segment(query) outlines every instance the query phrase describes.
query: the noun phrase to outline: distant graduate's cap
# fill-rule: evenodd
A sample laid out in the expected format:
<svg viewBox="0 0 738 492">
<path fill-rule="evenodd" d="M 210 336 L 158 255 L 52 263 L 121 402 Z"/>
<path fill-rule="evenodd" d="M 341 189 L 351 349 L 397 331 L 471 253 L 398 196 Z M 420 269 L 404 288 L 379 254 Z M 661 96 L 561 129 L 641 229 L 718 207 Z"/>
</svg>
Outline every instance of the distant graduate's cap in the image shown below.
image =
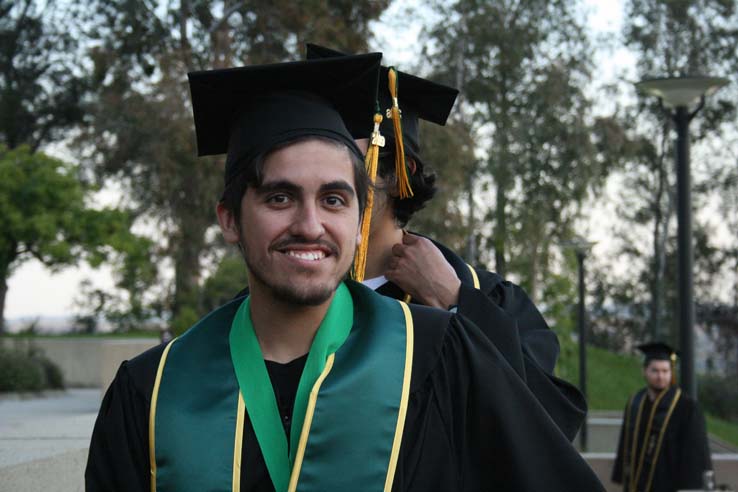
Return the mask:
<svg viewBox="0 0 738 492">
<path fill-rule="evenodd" d="M 343 143 L 358 156 L 362 156 L 344 122 L 364 119 L 371 122 L 376 105 L 376 92 L 382 54 L 375 53 L 331 59 L 305 61 L 192 72 L 188 74 L 190 86 L 199 156 L 227 153 L 225 183 L 229 184 L 250 160 L 276 146 L 304 136 L 319 136 L 336 140 Z"/>
<path fill-rule="evenodd" d="M 677 352 L 670 346 L 662 342 L 650 342 L 637 346 L 637 349 L 643 353 L 645 358 L 644 362 L 647 363 L 653 360 L 667 360 L 673 362 L 676 360 Z"/>
<path fill-rule="evenodd" d="M 382 67 L 379 81 L 378 104 L 385 117 L 380 126 L 380 131 L 391 144 L 385 147 L 385 151 L 396 145 L 395 134 L 400 124 L 392 116 L 392 106 L 397 106 L 401 115 L 401 129 L 403 149 L 399 152 L 405 152 L 416 160 L 420 160 L 419 120 L 422 119 L 440 125 L 445 125 L 459 91 L 453 88 L 443 85 L 403 72 L 397 71 L 392 67 Z M 307 44 L 307 51 L 306 55 L 309 60 L 347 56 L 343 53 L 313 44 Z M 372 130 L 372 120 L 355 120 L 349 128 L 355 138 L 368 138 Z"/>
</svg>

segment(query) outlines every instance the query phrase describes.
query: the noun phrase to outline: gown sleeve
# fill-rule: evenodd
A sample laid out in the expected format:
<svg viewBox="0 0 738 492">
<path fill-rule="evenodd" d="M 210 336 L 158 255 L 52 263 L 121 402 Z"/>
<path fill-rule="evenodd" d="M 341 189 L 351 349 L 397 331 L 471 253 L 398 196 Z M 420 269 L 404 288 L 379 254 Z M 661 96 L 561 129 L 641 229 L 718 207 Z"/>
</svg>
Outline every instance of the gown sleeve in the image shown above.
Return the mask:
<svg viewBox="0 0 738 492">
<path fill-rule="evenodd" d="M 691 399 L 684 402 L 688 405 L 684 414 L 684 419 L 680 424 L 680 435 L 678 450 L 679 457 L 678 478 L 679 489 L 701 489 L 703 472 L 712 468 L 706 429 L 705 419 L 701 411 L 698 403 Z"/>
<path fill-rule="evenodd" d="M 93 431 L 85 474 L 86 492 L 104 491 L 109 492 L 150 492 L 150 479 L 148 435 L 148 419 L 151 395 L 158 361 L 164 345 L 154 348 L 134 359 L 123 363 L 105 394 Z"/>
<path fill-rule="evenodd" d="M 483 332 L 497 347 L 511 366 L 525 382 L 529 389 L 570 441 L 574 438 L 586 415 L 587 405 L 582 393 L 571 384 L 554 376 L 553 372 L 559 352 L 559 344 L 555 333 L 550 329 L 542 316 L 530 299 L 519 286 L 503 280 L 499 275 L 477 269 L 480 286 L 479 290 L 462 283 L 459 293 L 458 313 L 466 317 L 479 327 Z"/>
<path fill-rule="evenodd" d="M 620 431 L 617 450 L 612 472 L 611 479 L 614 483 L 623 484 L 623 470 L 624 448 L 623 450 L 624 443 L 624 439 L 626 415 L 628 408 L 627 404 L 623 414 L 623 416 Z"/>
<path fill-rule="evenodd" d="M 418 361 L 413 363 L 414 381 L 412 386 L 406 433 L 403 437 L 399 483 L 394 490 L 445 490 L 468 491 L 497 490 L 564 492 L 595 492 L 604 490 L 596 476 L 500 351 L 483 330 L 461 316 L 451 317 L 437 347 L 427 349 L 421 346 L 431 323 L 423 321 L 421 312 L 415 326 L 422 326 L 425 333 L 416 332 Z"/>
</svg>

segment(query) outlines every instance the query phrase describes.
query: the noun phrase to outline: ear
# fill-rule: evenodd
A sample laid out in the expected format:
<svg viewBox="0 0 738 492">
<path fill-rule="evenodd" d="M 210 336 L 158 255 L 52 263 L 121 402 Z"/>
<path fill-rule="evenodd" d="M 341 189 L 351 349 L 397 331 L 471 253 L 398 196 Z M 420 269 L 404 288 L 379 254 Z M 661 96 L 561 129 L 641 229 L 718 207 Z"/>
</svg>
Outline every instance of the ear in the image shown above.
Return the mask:
<svg viewBox="0 0 738 492">
<path fill-rule="evenodd" d="M 216 213 L 221 231 L 226 242 L 230 244 L 237 244 L 240 240 L 240 236 L 237 221 L 234 215 L 227 209 L 223 203 L 218 203 L 216 207 Z"/>
<path fill-rule="evenodd" d="M 415 174 L 417 170 L 417 164 L 415 160 L 416 159 L 408 158 L 407 157 L 406 162 L 410 175 L 415 175 Z"/>
</svg>

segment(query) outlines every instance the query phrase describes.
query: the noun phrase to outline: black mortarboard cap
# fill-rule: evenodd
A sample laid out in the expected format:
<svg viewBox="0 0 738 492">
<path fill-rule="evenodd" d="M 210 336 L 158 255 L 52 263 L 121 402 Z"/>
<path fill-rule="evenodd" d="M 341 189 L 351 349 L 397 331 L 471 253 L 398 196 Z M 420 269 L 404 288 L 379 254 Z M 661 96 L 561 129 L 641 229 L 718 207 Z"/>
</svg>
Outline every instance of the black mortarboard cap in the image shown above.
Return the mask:
<svg viewBox="0 0 738 492">
<path fill-rule="evenodd" d="M 199 156 L 227 153 L 225 177 L 226 185 L 239 174 L 246 162 L 278 145 L 303 136 L 315 135 L 329 138 L 345 143 L 352 152 L 362 156 L 343 120 L 364 120 L 371 122 L 376 106 L 376 92 L 382 54 L 376 53 L 331 59 L 293 62 L 194 72 L 188 73 Z"/>
<path fill-rule="evenodd" d="M 401 110 L 402 132 L 406 152 L 418 160 L 420 151 L 419 130 L 419 118 L 440 125 L 445 125 L 447 119 L 454 104 L 459 90 L 443 85 L 403 72 L 398 71 L 398 92 L 399 106 Z M 382 67 L 379 79 L 378 102 L 382 112 L 391 107 L 392 103 L 388 83 L 389 67 Z M 306 44 L 307 51 L 306 55 L 308 60 L 332 58 L 346 56 L 344 53 L 313 44 Z M 352 121 L 349 129 L 355 138 L 368 138 L 372 131 L 373 123 L 371 118 L 366 121 L 362 120 Z M 380 127 L 381 133 L 389 140 L 394 140 L 392 121 L 385 117 Z M 385 149 L 393 147 L 388 144 Z"/>
<path fill-rule="evenodd" d="M 652 360 L 665 360 L 674 361 L 676 357 L 676 351 L 670 346 L 662 342 L 652 342 L 638 345 L 637 349 L 643 353 L 645 357 L 645 364 Z"/>
</svg>

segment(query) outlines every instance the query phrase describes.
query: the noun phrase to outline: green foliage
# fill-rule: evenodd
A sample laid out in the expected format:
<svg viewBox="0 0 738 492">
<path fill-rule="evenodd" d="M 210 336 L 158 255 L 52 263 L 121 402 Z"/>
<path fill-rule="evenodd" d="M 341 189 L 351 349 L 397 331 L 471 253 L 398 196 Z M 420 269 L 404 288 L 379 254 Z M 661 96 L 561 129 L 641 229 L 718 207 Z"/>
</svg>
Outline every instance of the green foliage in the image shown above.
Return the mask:
<svg viewBox="0 0 738 492">
<path fill-rule="evenodd" d="M 464 203 L 468 198 L 471 177 L 476 163 L 473 151 L 473 141 L 466 125 L 459 122 L 450 122 L 444 127 L 432 124 L 427 124 L 421 120 L 420 132 L 422 136 L 422 155 L 426 173 L 431 171 L 436 174 L 438 191 L 432 200 L 427 203 L 426 207 L 413 216 L 410 229 L 423 233 L 429 234 L 435 239 L 457 251 L 464 251 L 468 241 L 468 228 L 462 210 Z M 477 259 L 469 259 L 473 262 Z"/>
<path fill-rule="evenodd" d="M 489 246 L 494 252 L 494 267 L 499 274 L 518 273 L 533 300 L 538 299 L 554 269 L 558 243 L 572 235 L 572 224 L 580 214 L 580 206 L 590 193 L 599 189 L 613 162 L 606 146 L 601 145 L 609 125 L 592 118 L 592 103 L 583 91 L 590 78 L 591 45 L 571 2 L 536 0 L 489 2 L 459 0 L 434 4 L 440 20 L 426 29 L 430 44 L 423 56 L 437 77 L 461 89 L 460 119 L 469 122 L 477 151 L 486 154 L 486 160 L 474 168 L 476 187 L 467 193 L 488 193 L 486 186 L 491 185 L 495 203 L 476 213 L 484 227 L 475 226 L 475 233 L 483 237 L 481 243 L 483 253 Z"/>
<path fill-rule="evenodd" d="M 247 286 L 248 278 L 244 261 L 241 257 L 235 254 L 227 254 L 221 260 L 215 272 L 206 279 L 201 290 L 201 303 L 203 314 L 209 312 L 231 300 L 235 295 Z"/>
<path fill-rule="evenodd" d="M 63 389 L 63 375 L 59 368 L 42 354 L 37 351 L 31 350 L 27 352 L 15 349 L 8 349 L 0 344 L 0 392 L 40 391 L 44 389 Z"/>
<path fill-rule="evenodd" d="M 12 148 L 25 144 L 36 150 L 43 144 L 56 140 L 63 132 L 82 120 L 81 103 L 87 89 L 85 80 L 77 69 L 79 61 L 76 51 L 79 42 L 74 35 L 74 29 L 69 28 L 72 17 L 68 11 L 72 7 L 59 2 L 42 2 L 35 0 L 0 0 L 0 143 Z"/>
<path fill-rule="evenodd" d="M 95 0 L 88 3 L 89 18 L 85 18 L 93 68 L 94 97 L 89 108 L 89 124 L 78 137 L 85 158 L 100 181 L 112 178 L 124 183 L 127 196 L 140 214 L 155 218 L 168 241 L 158 254 L 173 261 L 175 273 L 173 286 L 155 294 L 164 313 L 179 319 L 179 311 L 188 306 L 197 309 L 202 254 L 207 248 L 221 245 L 207 242 L 208 229 L 214 225 L 213 207 L 222 191 L 223 160 L 219 158 L 198 159 L 187 86 L 183 81 L 187 71 L 280 61 L 297 58 L 305 41 L 322 43 L 351 52 L 366 51 L 370 20 L 377 18 L 390 1 L 316 2 L 271 1 L 241 2 L 206 0 L 171 2 L 164 7 L 157 1 Z M 132 285 L 134 270 L 126 283 Z M 143 290 L 129 291 L 141 295 Z"/>
<path fill-rule="evenodd" d="M 34 357 L 41 366 L 43 370 L 46 387 L 50 389 L 64 389 L 64 383 L 63 374 L 60 368 L 46 357 L 41 355 L 38 355 Z"/>
<path fill-rule="evenodd" d="M 88 207 L 85 202 L 88 194 L 92 190 L 79 181 L 75 166 L 39 153 L 32 153 L 28 147 L 22 146 L 12 150 L 0 144 L 0 216 L 4 217 L 0 225 L 0 286 L 4 286 L 13 268 L 33 257 L 54 270 L 86 259 L 91 265 L 96 266 L 109 259 L 116 250 L 130 253 L 146 247 L 148 243 L 130 233 L 131 218 L 125 211 L 110 208 L 94 209 Z M 4 303 L 4 291 L 0 288 L 0 320 Z"/>
<path fill-rule="evenodd" d="M 628 397 L 644 386 L 641 370 L 641 360 L 637 357 L 617 354 L 606 350 L 594 347 L 587 347 L 587 397 L 590 410 L 622 410 L 627 402 Z M 578 386 L 579 377 L 578 356 L 578 349 L 572 354 L 560 357 L 557 367 L 557 375 Z"/>
<path fill-rule="evenodd" d="M 171 328 L 174 336 L 179 336 L 192 326 L 199 320 L 200 316 L 196 309 L 190 305 L 185 305 L 180 310 L 178 314 L 171 320 Z"/>
<path fill-rule="evenodd" d="M 708 222 L 717 218 L 698 213 L 694 214 L 695 296 L 697 304 L 735 303 L 735 297 L 724 287 L 738 288 L 734 254 L 737 240 L 735 222 L 738 209 L 733 150 L 721 154 L 718 149 L 735 149 L 736 77 L 738 71 L 738 10 L 735 3 L 721 0 L 629 0 L 625 7 L 623 41 L 636 57 L 638 79 L 695 75 L 725 76 L 733 79 L 733 83 L 708 98 L 706 104 L 690 124 L 690 134 L 694 144 L 692 152 L 693 198 L 695 212 L 701 210 L 718 195 L 723 205 L 716 212 L 725 219 L 729 237 L 721 238 L 722 246 L 718 247 L 714 241 L 715 233 Z M 676 285 L 677 275 L 675 225 L 676 193 L 672 123 L 653 97 L 641 97 L 637 106 L 620 108 L 623 136 L 620 157 L 623 163 L 622 187 L 616 211 L 618 220 L 613 229 L 613 240 L 617 245 L 617 255 L 628 263 L 627 271 L 619 274 L 608 261 L 599 265 L 595 321 L 604 346 L 623 347 L 626 343 L 648 338 L 675 339 L 677 303 Z"/>
<path fill-rule="evenodd" d="M 85 196 L 88 191 L 77 178 L 75 167 L 40 153 L 31 153 L 27 146 L 12 150 L 0 146 L 0 212 L 4 219 L 0 228 L 0 249 L 4 254 L 0 259 L 0 273 L 7 274 L 12 263 L 32 256 L 48 266 L 69 264 L 77 261 L 84 247 L 91 264 L 96 265 L 107 259 L 110 250 L 106 248 L 110 242 L 118 243 L 127 236 L 129 217 L 123 212 L 113 209 L 94 210 L 86 207 Z"/>
<path fill-rule="evenodd" d="M 626 4 L 624 31 L 625 45 L 635 51 L 639 75 L 643 77 L 667 77 L 697 75 L 710 75 L 730 77 L 737 81 L 738 55 L 738 7 L 735 2 L 720 0 L 629 0 Z M 704 108 L 700 116 L 691 126 L 697 141 L 706 134 L 718 131 L 720 122 L 734 120 L 736 107 L 735 99 L 736 89 L 734 83 L 732 88 L 728 88 L 711 96 L 709 105 Z"/>
<path fill-rule="evenodd" d="M 738 385 L 736 385 L 734 377 L 730 376 L 722 376 L 714 374 L 708 374 L 700 377 L 698 384 L 699 399 L 704 409 L 716 417 L 730 421 L 734 421 L 738 422 Z"/>
<path fill-rule="evenodd" d="M 713 416 L 708 413 L 706 416 L 707 428 L 708 432 L 717 436 L 721 439 L 737 447 L 738 447 L 738 423 L 735 421 L 727 421 Z"/>
<path fill-rule="evenodd" d="M 0 347 L 0 392 L 35 391 L 40 391 L 44 385 L 44 372 L 42 367 L 26 354 L 14 350 L 10 350 Z"/>
</svg>

